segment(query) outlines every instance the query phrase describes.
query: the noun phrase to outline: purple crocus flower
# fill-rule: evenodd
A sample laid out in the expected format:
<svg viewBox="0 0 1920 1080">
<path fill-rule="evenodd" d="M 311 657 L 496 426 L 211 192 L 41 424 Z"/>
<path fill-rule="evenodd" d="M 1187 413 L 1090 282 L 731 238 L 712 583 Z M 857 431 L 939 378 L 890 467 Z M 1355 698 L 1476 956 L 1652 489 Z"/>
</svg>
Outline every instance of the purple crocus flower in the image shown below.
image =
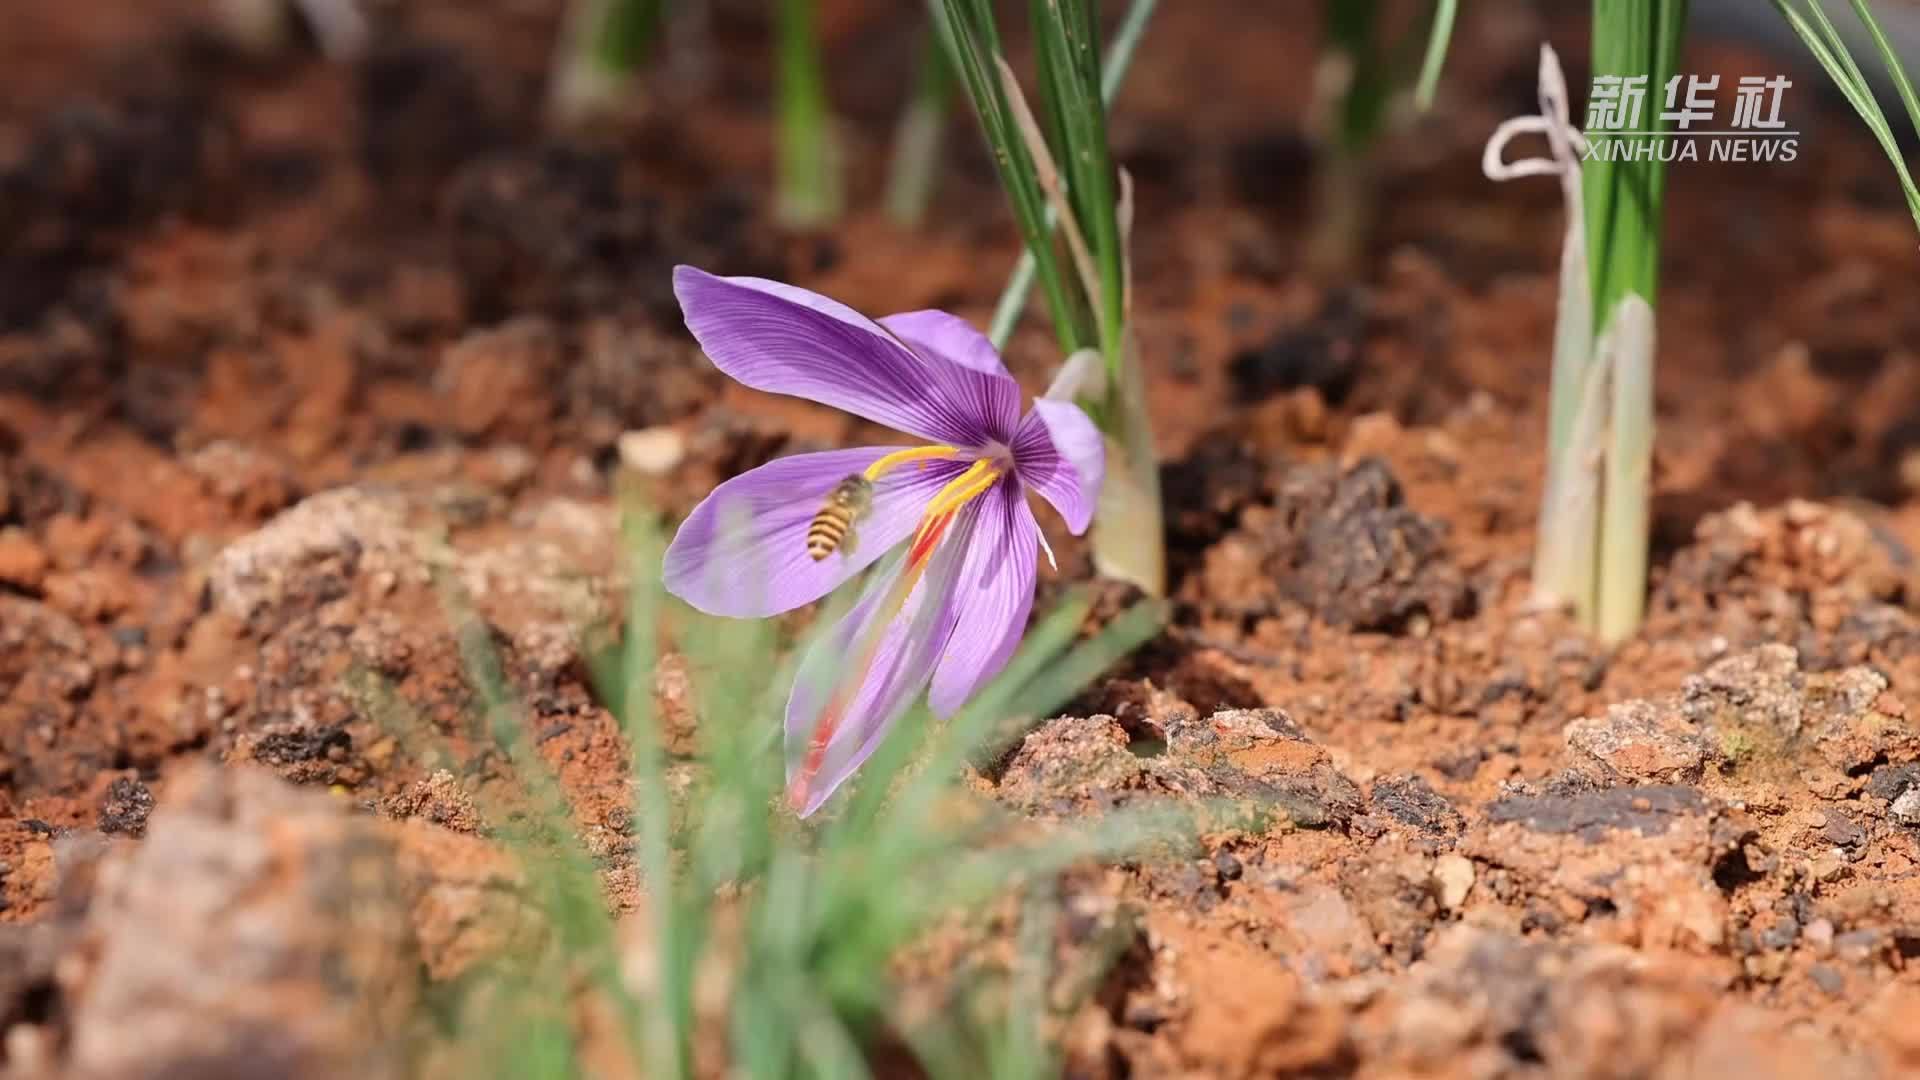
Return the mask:
<svg viewBox="0 0 1920 1080">
<path fill-rule="evenodd" d="M 1083 410 L 1070 402 L 1040 398 L 1023 417 L 1020 388 L 989 341 L 962 318 L 931 309 L 872 321 L 831 299 L 788 285 L 752 277 L 721 277 L 680 265 L 673 282 L 689 328 L 717 367 L 745 386 L 831 405 L 924 441 L 921 445 L 865 447 L 783 457 L 725 482 L 690 513 L 665 555 L 666 588 L 701 611 L 730 617 L 767 617 L 810 603 L 898 549 L 845 616 L 804 655 L 786 714 L 789 802 L 802 816 L 812 813 L 869 755 L 924 689 L 936 714 L 947 717 L 1006 664 L 1021 638 L 1032 605 L 1041 533 L 1025 495 L 1031 489 L 1056 508 L 1076 535 L 1089 525 L 1104 470 L 1102 437 Z M 858 506 L 851 536 L 824 556 L 809 544 L 809 529 L 835 491 L 850 483 L 871 495 Z"/>
</svg>

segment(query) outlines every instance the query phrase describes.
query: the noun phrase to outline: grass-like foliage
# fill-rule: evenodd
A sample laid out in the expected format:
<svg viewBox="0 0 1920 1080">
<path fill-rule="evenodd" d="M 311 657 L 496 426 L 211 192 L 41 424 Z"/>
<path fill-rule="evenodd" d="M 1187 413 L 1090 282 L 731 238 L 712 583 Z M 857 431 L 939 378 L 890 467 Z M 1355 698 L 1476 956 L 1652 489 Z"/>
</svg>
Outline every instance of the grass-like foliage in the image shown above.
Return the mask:
<svg viewBox="0 0 1920 1080">
<path fill-rule="evenodd" d="M 1155 0 L 1135 0 L 1116 38 L 1104 74 L 1094 0 L 1030 0 L 1031 25 L 1040 109 L 1031 108 L 1006 59 L 991 0 L 928 0 L 942 43 L 981 123 L 1030 259 L 1017 267 L 988 336 L 1003 346 L 1025 300 L 1028 266 L 1046 296 L 1057 338 L 1067 362 L 1049 395 L 1077 400 L 1107 435 L 1105 482 L 1094 524 L 1093 558 L 1100 571 L 1159 596 L 1165 589 L 1164 539 L 1157 469 L 1144 397 L 1145 380 L 1130 320 L 1129 234 L 1132 222 L 1131 188 L 1126 175 L 1115 168 L 1107 137 L 1106 106 L 1123 67 L 1151 15 Z"/>
<path fill-rule="evenodd" d="M 481 805 L 519 864 L 534 914 L 515 946 L 470 972 L 447 1018 L 463 1074 L 540 1078 L 609 1074 L 670 1078 L 720 1074 L 757 1078 L 870 1076 L 888 1055 L 910 1054 L 931 1077 L 1038 1077 L 1059 1070 L 1045 1032 L 1061 999 L 1055 966 L 1053 878 L 1074 863 L 1189 847 L 1196 808 L 1120 812 L 1084 825 L 1039 827 L 960 790 L 962 765 L 1002 753 L 1013 721 L 1045 716 L 1160 626 L 1158 606 L 1139 605 L 1076 645 L 1089 602 L 1075 596 L 1037 624 L 1005 672 L 941 729 L 921 718 L 898 726 L 868 763 L 863 782 L 840 795 L 817 821 L 803 824 L 784 810 L 779 718 L 792 674 L 773 622 L 701 617 L 665 600 L 659 584 L 661 537 L 643 517 L 629 516 L 630 593 L 624 631 L 589 658 L 597 695 L 618 718 L 631 750 L 632 851 L 645 897 L 641 933 L 622 932 L 606 905 L 596 863 L 580 845 L 562 788 L 535 750 L 486 625 L 450 595 L 461 651 L 480 710 L 477 732 L 511 763 L 520 795 L 509 805 Z M 915 1009 L 892 967 L 902 951 L 938 925 L 994 908 L 1025 893 L 1014 969 L 956 974 L 948 1007 Z M 685 660 L 694 691 L 699 750 L 688 760 L 670 758 L 655 711 L 655 670 L 663 634 Z M 435 755 L 394 695 L 362 679 L 369 710 L 387 717 L 413 754 Z M 592 1018 L 594 1059 L 583 1058 L 582 1016 Z"/>
<path fill-rule="evenodd" d="M 1415 103 L 1422 111 L 1431 108 L 1449 49 L 1453 29 L 1457 15 L 1458 0 L 1437 0 L 1428 41 L 1415 91 Z"/>
<path fill-rule="evenodd" d="M 1604 153 L 1582 162 L 1587 271 L 1595 338 L 1583 362 L 1557 372 L 1551 414 L 1562 439 L 1549 466 L 1565 478 L 1581 477 L 1577 490 L 1561 490 L 1559 498 L 1597 506 L 1592 525 L 1582 513 L 1544 520 L 1542 544 L 1556 543 L 1575 553 L 1588 549 L 1587 537 L 1545 537 L 1548 528 L 1592 530 L 1591 556 L 1567 563 L 1565 576 L 1548 588 L 1572 603 L 1586 624 L 1605 641 L 1620 641 L 1637 630 L 1644 613 L 1650 520 L 1649 516 L 1653 425 L 1653 311 L 1658 285 L 1665 167 L 1657 152 L 1622 160 Z M 1686 22 L 1687 0 L 1594 0 L 1592 57 L 1594 75 L 1645 79 L 1645 118 L 1636 130 L 1657 132 L 1663 125 L 1660 105 L 1675 68 Z M 1601 417 L 1590 438 L 1574 438 L 1581 414 Z M 1598 461 L 1597 495 L 1586 491 L 1589 461 Z M 1657 140 L 1657 135 L 1620 136 L 1641 141 Z"/>
<path fill-rule="evenodd" d="M 1316 143 L 1309 225 L 1301 244 L 1301 258 L 1308 273 L 1324 280 L 1344 280 L 1359 275 L 1378 214 L 1380 194 L 1374 159 L 1379 139 L 1406 114 L 1400 106 L 1410 88 L 1415 107 L 1423 112 L 1432 106 L 1458 11 L 1456 0 L 1437 0 L 1427 20 L 1404 18 L 1404 6 L 1373 0 L 1322 0 L 1324 40 L 1314 76 L 1314 97 L 1307 123 Z"/>
<path fill-rule="evenodd" d="M 929 30 L 920 48 L 913 89 L 897 123 L 888 173 L 886 200 L 887 213 L 898 223 L 910 227 L 919 225 L 924 218 L 938 181 L 945 124 L 949 116 L 953 90 L 953 76 L 936 35 Z"/>
<path fill-rule="evenodd" d="M 1583 164 L 1592 310 L 1603 317 L 1626 295 L 1637 294 L 1651 302 L 1657 289 L 1665 170 L 1655 154 L 1651 160 L 1616 161 L 1598 154 Z M 1663 127 L 1661 102 L 1668 80 L 1674 74 L 1686 20 L 1687 0 L 1594 0 L 1592 62 L 1595 76 L 1646 77 L 1644 118 L 1633 130 L 1650 131 Z"/>
<path fill-rule="evenodd" d="M 775 20 L 778 133 L 776 214 L 783 222 L 793 227 L 808 228 L 822 226 L 840 215 L 843 197 L 839 152 L 826 88 L 825 69 L 814 0 L 775 0 Z"/>
<path fill-rule="evenodd" d="M 548 102 L 555 118 L 564 123 L 580 122 L 613 107 L 633 86 L 637 72 L 653 50 L 661 36 L 666 0 L 571 0 L 554 60 Z"/>
<path fill-rule="evenodd" d="M 1920 228 L 1920 192 L 1908 168 L 1898 140 L 1867 79 L 1819 0 L 1773 0 L 1774 6 L 1803 41 L 1871 131 L 1891 161 L 1916 224 Z M 1920 100 L 1901 61 L 1866 0 L 1850 0 L 1855 14 L 1868 32 L 1916 134 L 1920 136 Z"/>
</svg>

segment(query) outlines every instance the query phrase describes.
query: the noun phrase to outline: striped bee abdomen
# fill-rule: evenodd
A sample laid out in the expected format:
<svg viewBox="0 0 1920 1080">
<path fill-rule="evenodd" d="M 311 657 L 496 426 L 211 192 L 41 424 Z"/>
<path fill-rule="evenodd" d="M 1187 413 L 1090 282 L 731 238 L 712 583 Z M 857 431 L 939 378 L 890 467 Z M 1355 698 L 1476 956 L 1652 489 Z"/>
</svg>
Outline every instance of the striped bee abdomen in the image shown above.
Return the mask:
<svg viewBox="0 0 1920 1080">
<path fill-rule="evenodd" d="M 828 495 L 826 502 L 810 523 L 805 540 L 809 556 L 818 563 L 837 550 L 851 551 L 854 545 L 854 522 L 871 507 L 873 484 L 864 475 L 855 473 L 843 478 Z"/>
</svg>

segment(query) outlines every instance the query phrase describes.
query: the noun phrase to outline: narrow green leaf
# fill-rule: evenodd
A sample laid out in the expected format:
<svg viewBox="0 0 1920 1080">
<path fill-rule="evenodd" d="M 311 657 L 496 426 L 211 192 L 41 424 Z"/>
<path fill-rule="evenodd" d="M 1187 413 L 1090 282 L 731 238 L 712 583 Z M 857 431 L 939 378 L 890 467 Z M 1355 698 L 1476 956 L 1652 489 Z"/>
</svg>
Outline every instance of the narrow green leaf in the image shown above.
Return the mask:
<svg viewBox="0 0 1920 1080">
<path fill-rule="evenodd" d="M 1415 94 L 1416 106 L 1422 111 L 1429 110 L 1432 106 L 1441 74 L 1449 49 L 1451 36 L 1457 13 L 1458 0 L 1437 0 L 1434 18 Z"/>
<path fill-rule="evenodd" d="M 1895 170 L 1916 226 L 1920 228 L 1920 193 L 1906 163 L 1904 153 L 1866 78 L 1852 58 L 1845 43 L 1817 0 L 1807 0 L 1805 14 L 1790 0 L 1773 0 L 1775 7 L 1808 48 L 1880 144 Z M 1901 62 L 1865 2 L 1854 0 L 1854 12 L 1866 25 L 1901 98 L 1916 132 L 1920 134 L 1920 102 Z"/>
<path fill-rule="evenodd" d="M 1047 226 L 1045 199 L 996 72 L 1000 57 L 998 32 L 990 7 L 981 0 L 929 0 L 936 27 L 979 119 L 1013 209 L 1015 220 L 1028 251 L 1035 255 L 1037 274 L 1053 315 L 1057 334 L 1068 351 L 1093 342 L 1093 334 L 1065 276 Z"/>
<path fill-rule="evenodd" d="M 778 135 L 778 183 L 776 211 L 786 224 L 804 228 L 817 227 L 837 217 L 841 209 L 840 170 L 813 0 L 776 0 Z"/>
<path fill-rule="evenodd" d="M 1133 0 L 1109 47 L 1101 78 L 1101 98 L 1104 107 L 1111 107 L 1158 0 Z M 1038 267 L 1034 249 L 1030 243 L 1020 257 L 996 306 L 988 335 L 996 348 L 1004 348 L 1026 305 Z M 1071 346 L 1062 341 L 1063 350 L 1069 353 L 1095 343 L 1087 340 Z M 1050 212 L 1045 218 L 1046 227 L 1050 231 L 1057 222 Z"/>
</svg>

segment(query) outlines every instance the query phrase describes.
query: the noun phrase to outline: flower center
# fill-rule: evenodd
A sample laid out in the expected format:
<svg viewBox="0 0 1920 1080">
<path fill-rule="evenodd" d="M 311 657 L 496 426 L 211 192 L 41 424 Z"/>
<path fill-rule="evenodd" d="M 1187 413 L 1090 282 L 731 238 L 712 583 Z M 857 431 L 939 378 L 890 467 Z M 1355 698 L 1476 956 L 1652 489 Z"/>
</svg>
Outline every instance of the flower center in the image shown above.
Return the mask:
<svg viewBox="0 0 1920 1080">
<path fill-rule="evenodd" d="M 1004 446 L 994 444 L 959 475 L 942 487 L 928 503 L 909 550 L 907 573 L 902 577 L 907 589 L 899 594 L 898 601 L 902 603 L 957 512 L 975 498 L 987 491 L 1010 467 L 1009 453 Z M 869 465 L 863 474 L 868 481 L 875 481 L 903 464 L 916 463 L 923 469 L 931 460 L 950 460 L 964 453 L 962 449 L 948 445 L 930 445 L 903 449 L 886 454 Z"/>
</svg>

